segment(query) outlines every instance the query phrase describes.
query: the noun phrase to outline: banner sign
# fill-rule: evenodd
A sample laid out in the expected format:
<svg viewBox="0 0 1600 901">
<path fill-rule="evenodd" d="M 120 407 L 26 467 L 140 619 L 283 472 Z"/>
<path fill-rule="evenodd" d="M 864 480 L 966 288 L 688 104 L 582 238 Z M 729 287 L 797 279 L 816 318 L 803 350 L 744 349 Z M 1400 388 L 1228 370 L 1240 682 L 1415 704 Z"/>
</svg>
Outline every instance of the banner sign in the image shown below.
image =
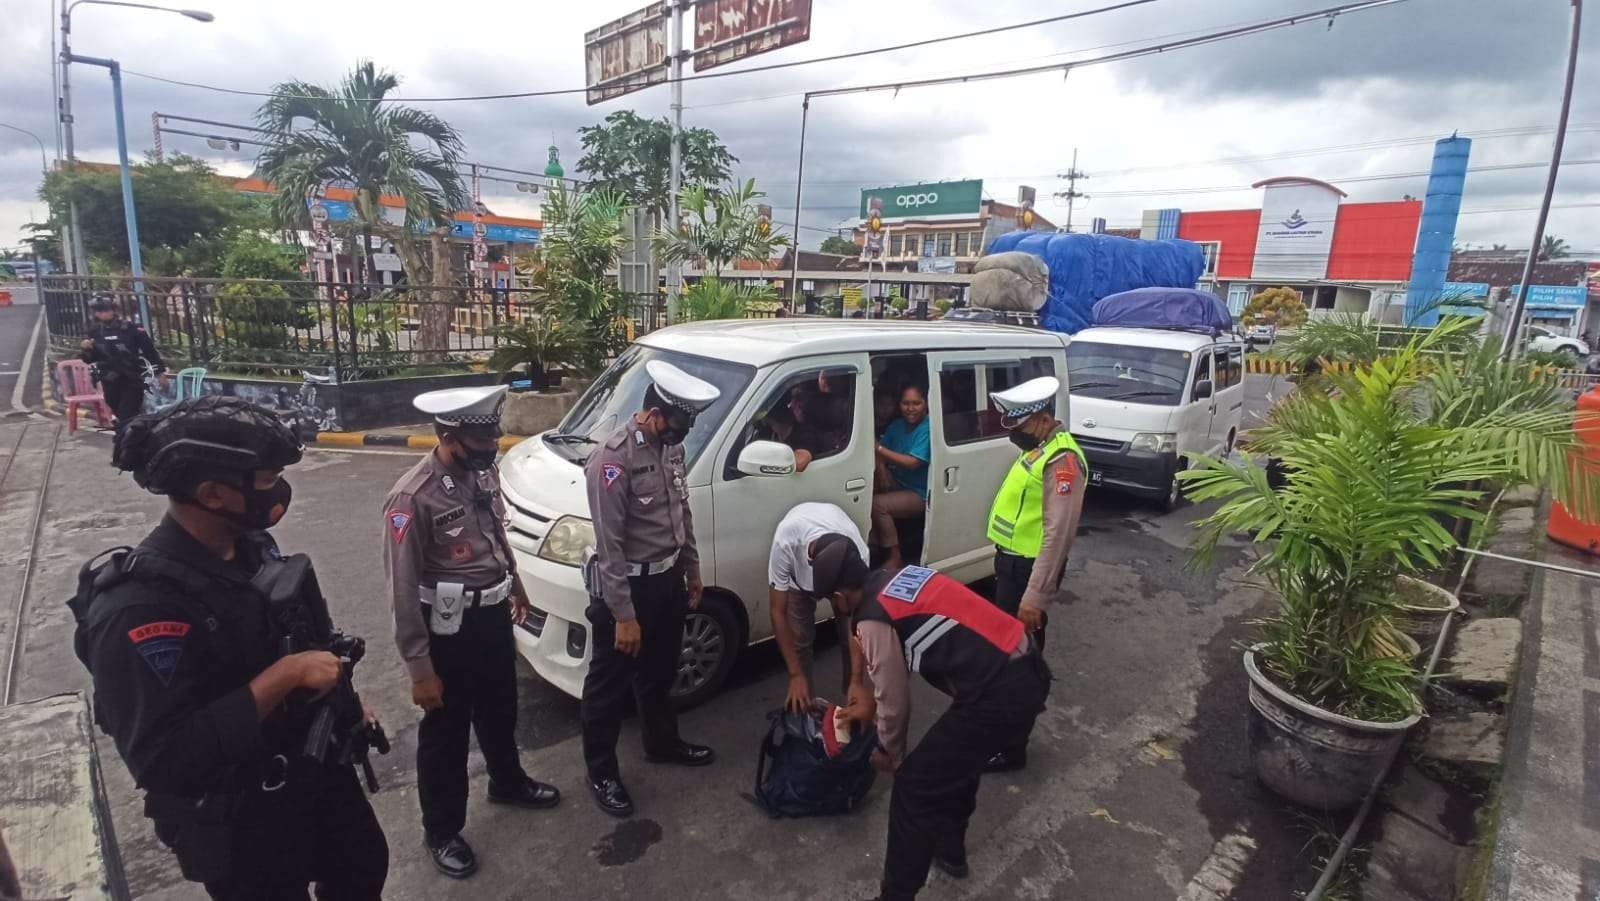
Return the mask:
<svg viewBox="0 0 1600 901">
<path fill-rule="evenodd" d="M 1340 196 L 1339 192 L 1328 185 L 1307 181 L 1294 181 L 1265 187 L 1251 278 L 1325 279 Z"/>
<path fill-rule="evenodd" d="M 809 40 L 812 0 L 698 0 L 694 6 L 694 42 L 693 65 L 697 72 Z"/>
<path fill-rule="evenodd" d="M 1583 307 L 1587 300 L 1587 286 L 1555 285 L 1535 285 L 1530 287 L 1526 307 Z M 1511 296 L 1516 297 L 1520 292 L 1521 285 L 1512 285 Z"/>
<path fill-rule="evenodd" d="M 982 207 L 982 180 L 959 181 L 881 187 L 862 190 L 860 204 L 860 216 L 867 219 L 869 198 L 876 197 L 882 198 L 883 206 L 881 215 L 885 219 L 921 218 L 933 216 L 977 215 Z"/>
<path fill-rule="evenodd" d="M 669 16 L 665 3 L 657 2 L 585 33 L 584 43 L 587 105 L 592 105 L 666 81 L 669 73 L 666 30 Z"/>
</svg>

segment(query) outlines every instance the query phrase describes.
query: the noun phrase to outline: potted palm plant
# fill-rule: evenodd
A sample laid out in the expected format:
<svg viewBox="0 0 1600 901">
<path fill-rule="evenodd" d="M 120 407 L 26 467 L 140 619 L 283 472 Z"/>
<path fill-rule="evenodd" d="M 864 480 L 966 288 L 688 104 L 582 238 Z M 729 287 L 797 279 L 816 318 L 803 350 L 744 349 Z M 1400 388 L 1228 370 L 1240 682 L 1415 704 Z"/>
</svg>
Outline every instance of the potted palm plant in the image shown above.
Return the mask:
<svg viewBox="0 0 1600 901">
<path fill-rule="evenodd" d="M 1279 599 L 1275 611 L 1258 623 L 1260 639 L 1243 654 L 1249 681 L 1250 752 L 1259 779 L 1283 796 L 1315 808 L 1336 809 L 1358 802 L 1421 713 L 1418 670 L 1399 624 L 1414 596 L 1400 589 L 1401 580 L 1437 569 L 1457 547 L 1449 521 L 1483 519 L 1477 505 L 1489 485 L 1529 481 L 1593 507 L 1595 485 L 1573 483 L 1565 460 L 1574 443 L 1571 408 L 1539 403 L 1546 396 L 1529 386 L 1527 367 L 1501 361 L 1491 348 L 1440 356 L 1470 325 L 1450 321 L 1350 372 L 1307 383 L 1280 404 L 1249 444 L 1285 464 L 1282 485 L 1272 487 L 1265 470 L 1249 457 L 1238 463 L 1202 458 L 1183 476 L 1190 499 L 1222 503 L 1204 520 L 1195 559 L 1207 560 L 1225 534 L 1248 532 L 1263 550 L 1252 570 L 1265 578 Z"/>
<path fill-rule="evenodd" d="M 560 376 L 552 376 L 552 371 L 570 364 L 574 356 L 573 340 L 568 329 L 555 316 L 535 315 L 504 326 L 497 331 L 498 345 L 488 362 L 488 369 L 502 373 L 505 378 L 526 374 L 533 390 L 544 391 L 560 385 Z"/>
</svg>

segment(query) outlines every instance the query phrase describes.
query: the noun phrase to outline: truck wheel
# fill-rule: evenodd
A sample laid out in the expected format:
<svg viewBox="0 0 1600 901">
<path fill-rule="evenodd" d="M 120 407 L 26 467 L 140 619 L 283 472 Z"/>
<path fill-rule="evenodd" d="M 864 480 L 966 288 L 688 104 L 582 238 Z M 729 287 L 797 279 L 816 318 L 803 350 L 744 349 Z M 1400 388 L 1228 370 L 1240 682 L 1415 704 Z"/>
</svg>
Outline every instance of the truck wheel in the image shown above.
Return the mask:
<svg viewBox="0 0 1600 901">
<path fill-rule="evenodd" d="M 1188 468 L 1186 459 L 1180 458 L 1170 479 L 1166 494 L 1158 503 L 1163 512 L 1170 513 L 1180 508 L 1184 502 L 1182 484 L 1176 475 Z"/>
<path fill-rule="evenodd" d="M 731 606 L 732 601 L 723 595 L 706 592 L 699 607 L 688 611 L 684 622 L 682 642 L 676 675 L 670 694 L 675 709 L 685 710 L 698 705 L 716 694 L 732 669 L 735 659 L 745 643 L 740 619 Z"/>
</svg>

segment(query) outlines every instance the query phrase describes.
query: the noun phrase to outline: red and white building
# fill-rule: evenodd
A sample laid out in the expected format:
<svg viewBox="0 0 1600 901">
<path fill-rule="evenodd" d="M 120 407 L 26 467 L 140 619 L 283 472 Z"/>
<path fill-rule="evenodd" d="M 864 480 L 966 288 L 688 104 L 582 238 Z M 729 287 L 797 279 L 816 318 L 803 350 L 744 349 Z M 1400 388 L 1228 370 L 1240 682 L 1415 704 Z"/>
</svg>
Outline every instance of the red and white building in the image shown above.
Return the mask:
<svg viewBox="0 0 1600 901">
<path fill-rule="evenodd" d="M 1398 322 L 1411 269 L 1423 202 L 1413 198 L 1380 202 L 1345 202 L 1347 194 L 1332 184 L 1305 177 L 1269 178 L 1252 186 L 1263 190 L 1260 208 L 1201 211 L 1166 209 L 1144 211 L 1140 238 L 1183 238 L 1204 246 L 1208 261 L 1200 285 L 1226 298 L 1230 310 L 1237 316 L 1251 295 L 1267 287 L 1285 286 L 1298 290 L 1309 309 L 1365 313 Z"/>
</svg>

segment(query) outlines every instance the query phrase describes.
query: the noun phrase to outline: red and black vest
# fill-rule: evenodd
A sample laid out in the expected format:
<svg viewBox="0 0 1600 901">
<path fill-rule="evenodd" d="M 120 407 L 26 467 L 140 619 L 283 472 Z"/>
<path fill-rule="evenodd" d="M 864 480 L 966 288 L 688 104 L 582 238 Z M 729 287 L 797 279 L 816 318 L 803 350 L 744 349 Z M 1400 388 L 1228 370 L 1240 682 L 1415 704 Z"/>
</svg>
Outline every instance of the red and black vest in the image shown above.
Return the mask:
<svg viewBox="0 0 1600 901">
<path fill-rule="evenodd" d="M 855 620 L 874 620 L 890 624 L 900 639 L 908 671 L 921 673 L 933 686 L 957 699 L 975 698 L 1004 667 L 1021 644 L 1025 629 L 1022 622 L 954 579 L 922 566 L 906 566 L 900 571 L 871 580 Z"/>
</svg>

